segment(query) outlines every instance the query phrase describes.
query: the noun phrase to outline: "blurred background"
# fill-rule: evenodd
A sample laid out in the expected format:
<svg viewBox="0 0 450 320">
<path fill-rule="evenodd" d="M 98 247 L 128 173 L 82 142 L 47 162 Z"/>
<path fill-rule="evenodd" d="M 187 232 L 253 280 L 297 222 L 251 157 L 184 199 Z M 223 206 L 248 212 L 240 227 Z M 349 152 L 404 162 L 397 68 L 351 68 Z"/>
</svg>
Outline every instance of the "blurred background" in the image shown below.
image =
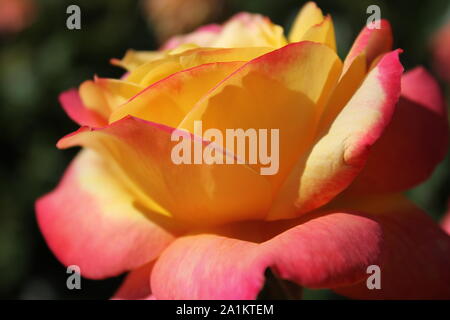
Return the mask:
<svg viewBox="0 0 450 320">
<path fill-rule="evenodd" d="M 108 299 L 120 283 L 121 277 L 102 281 L 82 280 L 82 290 L 68 290 L 66 286 L 67 271 L 55 258 L 47 247 L 37 227 L 34 212 L 34 200 L 54 188 L 69 162 L 78 150 L 56 150 L 55 143 L 60 137 L 79 128 L 64 113 L 57 101 L 60 92 L 79 85 L 84 80 L 92 78 L 96 74 L 102 77 L 119 77 L 123 71 L 109 64 L 109 58 L 121 58 L 128 48 L 147 50 L 157 49 L 162 42 L 172 35 L 191 31 L 200 25 L 212 22 L 222 22 L 238 11 L 248 11 L 267 15 L 276 23 L 288 29 L 298 10 L 305 1 L 297 0 L 100 0 L 71 1 L 56 0 L 0 0 L 0 140 L 1 144 L 0 191 L 0 299 Z M 342 58 L 369 16 L 365 11 L 370 4 L 380 5 L 382 18 L 387 18 L 393 25 L 396 46 L 406 50 L 401 59 L 406 69 L 422 64 L 439 76 L 449 102 L 448 75 L 442 67 L 450 58 L 450 39 L 443 48 L 432 44 L 435 34 L 450 18 L 450 2 L 446 0 L 398 0 L 394 1 L 356 0 L 317 0 L 324 13 L 331 13 L 335 23 L 339 54 Z M 411 199 L 430 213 L 438 221 L 446 209 L 450 188 L 450 161 L 448 156 L 429 180 L 408 193 Z M 67 30 L 66 25 L 66 7 L 76 3 L 81 9 L 81 30 Z M 306 290 L 305 299 L 341 298 L 326 290 Z M 434 40 L 434 44 L 446 42 Z"/>
</svg>

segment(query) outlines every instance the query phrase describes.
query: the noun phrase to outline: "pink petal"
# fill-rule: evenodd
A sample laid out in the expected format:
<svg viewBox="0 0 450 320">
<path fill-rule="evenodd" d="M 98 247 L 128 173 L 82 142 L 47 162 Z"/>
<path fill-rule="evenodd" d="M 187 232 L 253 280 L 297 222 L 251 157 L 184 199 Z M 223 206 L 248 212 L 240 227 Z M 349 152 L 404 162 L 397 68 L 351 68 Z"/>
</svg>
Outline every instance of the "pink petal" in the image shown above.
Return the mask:
<svg viewBox="0 0 450 320">
<path fill-rule="evenodd" d="M 123 186 L 115 180 L 116 175 L 109 164 L 92 151 L 83 150 L 75 159 L 68 168 L 60 183 L 55 190 L 36 201 L 37 220 L 42 233 L 50 248 L 61 262 L 66 265 L 76 265 L 80 267 L 82 276 L 90 278 L 104 278 L 117 275 L 121 273 L 135 268 L 155 258 L 172 239 L 172 235 L 148 219 L 144 214 L 134 207 L 134 199 Z"/>
<path fill-rule="evenodd" d="M 175 36 L 169 39 L 161 48 L 161 50 L 168 50 L 173 49 L 183 44 L 187 44 L 192 43 L 196 44 L 200 46 L 206 47 L 215 39 L 222 29 L 221 25 L 213 24 L 203 26 L 199 28 L 193 32 L 185 35 L 179 36 Z"/>
<path fill-rule="evenodd" d="M 335 203 L 336 207 L 351 209 L 330 209 L 327 213 L 310 216 L 308 220 L 296 220 L 297 225 L 289 226 L 290 222 L 265 224 L 251 223 L 247 225 L 231 226 L 222 232 L 198 233 L 177 239 L 166 249 L 156 263 L 151 276 L 151 286 L 156 299 L 254 299 L 264 284 L 264 270 L 270 266 L 280 278 L 291 280 L 305 287 L 318 288 L 341 288 L 336 290 L 351 297 L 359 298 L 363 297 L 404 298 L 417 297 L 422 298 L 433 297 L 450 298 L 450 238 L 424 213 L 397 197 L 384 197 Z M 382 289 L 375 292 L 366 288 L 367 267 L 374 264 L 380 265 L 382 272 Z M 361 283 L 356 289 L 351 285 Z"/>
<path fill-rule="evenodd" d="M 403 68 L 399 60 L 400 49 L 385 55 L 371 71 L 347 104 L 337 115 L 324 131 L 323 135 L 314 145 L 311 151 L 305 158 L 301 158 L 280 191 L 271 212 L 270 216 L 279 215 L 278 212 L 289 213 L 294 217 L 308 212 L 326 204 L 352 184 L 354 180 L 363 169 L 370 155 L 372 147 L 383 134 L 390 122 L 398 101 L 400 93 L 400 84 Z"/>
<path fill-rule="evenodd" d="M 439 84 L 429 72 L 423 67 L 419 66 L 405 73 L 402 78 L 402 97 L 403 97 L 422 106 L 431 112 L 433 112 L 441 116 L 446 116 L 447 115 L 445 103 Z"/>
<path fill-rule="evenodd" d="M 449 204 L 448 208 L 449 208 L 446 214 L 442 220 L 441 223 L 442 228 L 450 235 L 450 202 L 449 200 Z"/>
<path fill-rule="evenodd" d="M 402 81 L 402 95 L 391 122 L 383 135 L 372 148 L 366 167 L 350 188 L 354 191 L 360 193 L 382 193 L 404 191 L 424 181 L 430 176 L 434 169 L 444 158 L 447 152 L 448 140 L 448 127 L 446 110 L 441 91 L 438 84 L 430 74 L 422 67 L 418 67 L 404 74 Z"/>
<path fill-rule="evenodd" d="M 151 278 L 152 291 L 157 299 L 255 299 L 264 284 L 264 270 L 270 266 L 283 278 L 292 280 L 302 285 L 313 287 L 324 287 L 352 283 L 364 277 L 365 266 L 374 262 L 378 254 L 381 231 L 375 222 L 362 216 L 337 212 L 315 218 L 291 228 L 265 242 L 260 243 L 214 234 L 203 234 L 181 237 L 166 249 L 155 265 Z M 239 232 L 248 236 L 258 230 L 281 227 L 278 223 L 261 225 L 253 224 L 248 231 L 242 228 Z"/>
<path fill-rule="evenodd" d="M 386 20 L 382 19 L 380 22 L 380 28 L 374 28 L 364 27 L 356 39 L 344 62 L 344 71 L 346 71 L 356 57 L 361 54 L 364 53 L 366 57 L 368 66 L 380 55 L 389 51 L 392 50 L 393 37 L 390 23 Z"/>
<path fill-rule="evenodd" d="M 370 209 L 364 205 L 383 229 L 383 244 L 378 263 L 381 273 L 381 290 L 367 288 L 366 279 L 355 285 L 347 287 L 335 288 L 337 292 L 352 298 L 365 299 L 450 299 L 450 236 L 444 233 L 440 227 L 425 213 L 410 204 L 394 199 L 393 203 L 384 204 L 382 200 L 375 200 Z M 359 210 L 358 205 L 353 206 Z"/>
<path fill-rule="evenodd" d="M 81 99 L 77 89 L 72 89 L 62 93 L 59 97 L 59 100 L 63 108 L 69 117 L 74 121 L 80 125 L 85 125 L 93 127 L 101 127 L 107 124 L 107 119 L 105 119 L 100 115 L 94 111 L 86 108 L 83 103 Z"/>
<path fill-rule="evenodd" d="M 230 48 L 245 47 L 274 47 L 279 48 L 287 44 L 286 38 L 284 37 L 282 28 L 272 23 L 268 18 L 258 14 L 254 14 L 245 12 L 241 12 L 232 17 L 222 25 L 217 25 L 213 24 L 202 27 L 188 34 L 176 36 L 170 39 L 162 46 L 161 50 L 167 50 L 176 48 L 181 45 L 186 44 L 194 44 L 203 47 Z"/>
<path fill-rule="evenodd" d="M 143 266 L 131 271 L 126 277 L 124 281 L 119 288 L 112 299 L 115 300 L 152 300 L 154 299 L 151 293 L 150 282 L 150 275 L 153 268 L 153 261 Z"/>
</svg>

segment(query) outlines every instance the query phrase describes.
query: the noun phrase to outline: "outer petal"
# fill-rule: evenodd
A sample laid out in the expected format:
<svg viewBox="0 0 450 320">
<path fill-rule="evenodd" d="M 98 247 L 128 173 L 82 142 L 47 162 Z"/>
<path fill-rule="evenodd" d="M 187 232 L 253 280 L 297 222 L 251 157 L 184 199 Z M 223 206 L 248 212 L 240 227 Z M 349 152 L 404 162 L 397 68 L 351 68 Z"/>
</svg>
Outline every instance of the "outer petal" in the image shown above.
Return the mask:
<svg viewBox="0 0 450 320">
<path fill-rule="evenodd" d="M 391 27 L 387 20 L 382 19 L 380 22 L 380 28 L 370 28 L 367 26 L 361 31 L 349 52 L 344 62 L 344 73 L 352 63 L 354 59 L 362 53 L 364 53 L 366 57 L 368 67 L 380 55 L 389 51 L 392 50 L 393 39 Z"/>
<path fill-rule="evenodd" d="M 203 234 L 181 237 L 165 250 L 156 263 L 151 276 L 151 286 L 156 299 L 255 299 L 264 284 L 264 270 L 271 266 L 280 277 L 294 281 L 303 286 L 316 287 L 326 287 L 344 283 L 353 283 L 364 276 L 365 266 L 372 263 L 377 256 L 381 234 L 378 225 L 369 219 L 360 216 L 344 213 L 330 213 L 330 214 L 312 219 L 289 229 L 265 242 L 260 243 L 214 234 Z M 282 225 L 276 223 L 275 227 L 268 223 L 260 225 L 255 224 L 237 231 L 246 237 L 256 229 L 263 231 L 274 231 Z"/>
<path fill-rule="evenodd" d="M 448 212 L 444 219 L 442 223 L 442 226 L 445 231 L 449 234 L 450 234 L 450 215 Z"/>
<path fill-rule="evenodd" d="M 123 272 L 137 267 L 155 258 L 172 239 L 172 235 L 151 221 L 140 211 L 135 208 L 133 204 L 134 199 L 130 195 L 114 178 L 115 174 L 109 163 L 105 161 L 92 151 L 85 150 L 78 155 L 67 170 L 61 182 L 54 191 L 38 200 L 36 204 L 37 219 L 41 230 L 49 246 L 61 262 L 66 265 L 78 265 L 83 276 L 90 278 L 104 278 L 117 275 Z"/>
<path fill-rule="evenodd" d="M 94 81 L 88 80 L 81 84 L 79 90 L 73 89 L 65 92 L 60 95 L 60 102 L 66 112 L 74 121 L 83 126 L 98 127 L 102 127 L 107 124 L 111 113 L 122 104 L 142 90 L 144 89 L 142 86 L 121 80 L 95 77 Z"/>
<path fill-rule="evenodd" d="M 437 164 L 441 162 L 446 155 L 448 143 L 448 127 L 446 107 L 438 84 L 424 68 L 420 67 L 405 73 L 402 79 L 402 96 L 394 114 L 392 121 L 384 134 L 374 146 L 371 152 L 366 166 L 350 188 L 355 192 L 376 193 L 396 192 L 406 190 L 427 179 L 433 171 Z"/>
<path fill-rule="evenodd" d="M 63 108 L 69 117 L 73 120 L 80 125 L 85 125 L 95 127 L 101 127 L 107 124 L 107 119 L 95 111 L 89 109 L 85 107 L 77 89 L 72 89 L 62 93 L 59 97 L 59 100 Z"/>
<path fill-rule="evenodd" d="M 450 236 L 444 233 L 434 221 L 426 214 L 404 199 L 397 197 L 384 201 L 382 197 L 376 197 L 369 201 L 365 200 L 361 201 L 361 197 L 347 205 L 352 206 L 357 210 L 364 210 L 372 214 L 372 217 L 383 227 L 383 244 L 378 263 L 381 271 L 381 290 L 368 290 L 365 278 L 362 282 L 352 286 L 336 288 L 336 291 L 349 297 L 363 299 L 450 299 Z"/>
<path fill-rule="evenodd" d="M 370 148 L 382 134 L 390 121 L 400 94 L 400 80 L 403 69 L 399 61 L 398 52 L 394 51 L 384 56 L 376 67 L 369 74 L 361 86 L 332 124 L 327 133 L 315 145 L 310 153 L 304 158 L 299 160 L 294 170 L 286 181 L 277 198 L 271 212 L 271 216 L 277 216 L 281 211 L 294 217 L 324 205 L 349 186 L 363 168 L 368 157 Z"/>
<path fill-rule="evenodd" d="M 157 299 L 254 299 L 264 283 L 264 269 L 271 267 L 279 277 L 296 282 L 302 286 L 314 288 L 340 287 L 339 292 L 358 298 L 367 297 L 398 298 L 448 298 L 450 294 L 450 237 L 446 235 L 423 213 L 397 197 L 389 198 L 371 198 L 358 202 L 335 203 L 335 209 L 329 207 L 326 214 L 316 214 L 305 220 L 296 220 L 297 225 L 291 226 L 285 221 L 284 226 L 280 222 L 231 227 L 232 232 L 198 234 L 177 239 L 164 252 L 156 263 L 151 276 L 152 291 Z M 374 293 L 366 287 L 367 267 L 373 264 L 381 265 L 382 289 Z M 256 230 L 264 234 L 262 240 L 251 236 Z M 361 283 L 357 290 L 350 284 Z"/>
<path fill-rule="evenodd" d="M 136 206 L 160 213 L 161 219 L 165 216 L 173 217 L 174 222 L 180 222 L 183 226 L 219 224 L 232 221 L 262 219 L 267 211 L 271 200 L 270 187 L 263 176 L 244 165 L 234 164 L 225 164 L 227 157 L 233 157 L 218 146 L 214 146 L 215 151 L 222 154 L 224 164 L 207 164 L 203 162 L 196 164 L 175 164 L 172 158 L 172 152 L 179 143 L 170 139 L 175 129 L 131 117 L 128 117 L 104 128 L 96 130 L 85 128 L 60 140 L 58 146 L 64 148 L 79 145 L 93 148 L 118 165 L 120 169 L 116 176 L 121 176 L 124 182 L 137 198 Z M 191 149 L 208 145 L 208 143 L 183 131 L 175 131 L 188 142 Z M 196 160 L 191 158 L 192 163 Z"/>
<path fill-rule="evenodd" d="M 151 262 L 132 271 L 127 275 L 124 281 L 114 295 L 112 299 L 115 300 L 153 300 L 154 298 L 151 293 L 150 282 L 150 275 L 152 271 L 154 262 Z"/>
<path fill-rule="evenodd" d="M 413 102 L 421 105 L 428 110 L 442 117 L 446 117 L 447 115 L 446 108 L 443 96 L 438 83 L 430 73 L 429 74 L 425 68 L 419 66 L 405 73 L 402 79 L 402 96 L 407 99 Z"/>
</svg>

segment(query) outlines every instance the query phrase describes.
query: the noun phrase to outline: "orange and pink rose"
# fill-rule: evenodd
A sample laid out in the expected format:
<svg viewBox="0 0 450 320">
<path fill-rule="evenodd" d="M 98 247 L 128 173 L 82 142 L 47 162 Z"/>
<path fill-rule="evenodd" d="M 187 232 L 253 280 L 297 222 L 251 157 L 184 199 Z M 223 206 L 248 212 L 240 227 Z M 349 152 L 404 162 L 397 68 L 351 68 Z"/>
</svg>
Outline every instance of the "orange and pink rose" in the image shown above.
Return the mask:
<svg viewBox="0 0 450 320">
<path fill-rule="evenodd" d="M 425 180 L 446 154 L 448 134 L 446 110 L 439 87 L 433 77 L 421 66 L 405 73 L 399 59 L 401 50 L 392 50 L 392 34 L 389 22 L 382 20 L 380 29 L 363 28 L 343 62 L 337 55 L 332 18 L 324 15 L 314 3 L 308 3 L 301 10 L 288 36 L 267 18 L 255 14 L 241 13 L 222 25 L 209 25 L 189 34 L 171 39 L 158 51 L 145 52 L 129 51 L 124 58 L 112 62 L 128 70 L 121 79 L 94 78 L 61 95 L 60 100 L 67 114 L 82 127 L 58 141 L 58 148 L 82 147 L 55 190 L 36 201 L 36 211 L 40 228 L 50 248 L 64 265 L 79 265 L 84 276 L 95 280 L 130 272 L 114 297 L 119 299 L 255 299 L 263 286 L 265 269 L 269 268 L 279 277 L 309 288 L 329 288 L 351 298 L 450 298 L 450 237 L 421 210 L 400 194 Z M 193 133 L 193 121 L 202 121 L 203 128 L 274 128 L 279 129 L 280 160 L 278 174 L 261 176 L 256 165 L 237 164 L 229 165 L 176 165 L 171 160 L 171 133 L 181 130 Z M 380 265 L 383 279 L 381 290 L 367 290 L 367 266 Z"/>
</svg>

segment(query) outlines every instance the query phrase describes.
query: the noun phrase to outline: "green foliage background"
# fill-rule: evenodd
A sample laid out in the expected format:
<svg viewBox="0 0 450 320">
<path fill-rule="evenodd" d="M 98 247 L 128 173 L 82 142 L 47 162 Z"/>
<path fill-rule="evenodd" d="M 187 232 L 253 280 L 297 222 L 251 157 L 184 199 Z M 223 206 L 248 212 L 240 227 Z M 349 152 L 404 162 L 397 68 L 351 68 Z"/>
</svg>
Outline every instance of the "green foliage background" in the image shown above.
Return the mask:
<svg viewBox="0 0 450 320">
<path fill-rule="evenodd" d="M 149 50 L 157 48 L 151 28 L 147 23 L 136 0 L 83 0 L 77 1 L 37 0 L 39 14 L 32 26 L 17 35 L 0 38 L 0 141 L 1 145 L 0 190 L 0 298 L 15 299 L 44 299 L 48 298 L 83 299 L 109 298 L 120 282 L 121 277 L 104 281 L 82 280 L 82 290 L 69 291 L 66 287 L 66 270 L 54 257 L 47 247 L 37 227 L 34 214 L 34 200 L 54 188 L 76 150 L 59 151 L 54 145 L 60 137 L 77 129 L 76 125 L 66 116 L 58 104 L 57 98 L 60 92 L 77 85 L 96 74 L 105 77 L 119 77 L 123 71 L 108 64 L 111 57 L 121 58 L 128 48 Z M 369 0 L 317 0 L 318 4 L 325 13 L 331 13 L 335 22 L 339 54 L 343 56 L 367 19 L 366 9 L 368 5 L 377 4 L 381 7 L 382 17 L 389 19 L 393 26 L 395 37 L 395 46 L 405 49 L 401 59 L 407 69 L 420 64 L 430 67 L 429 38 L 433 31 L 450 17 L 450 4 L 448 0 L 432 0 L 428 1 L 412 0 L 379 1 Z M 410 197 L 438 220 L 445 210 L 449 192 L 449 173 L 450 161 L 448 157 L 437 169 L 429 181 L 409 192 Z M 224 19 L 239 11 L 257 12 L 268 16 L 275 22 L 288 28 L 304 0 L 230 0 Z M 79 4 L 82 12 L 82 30 L 71 31 L 66 28 L 66 7 L 71 4 Z M 340 298 L 326 290 L 307 290 L 304 296 L 308 299 Z"/>
</svg>

